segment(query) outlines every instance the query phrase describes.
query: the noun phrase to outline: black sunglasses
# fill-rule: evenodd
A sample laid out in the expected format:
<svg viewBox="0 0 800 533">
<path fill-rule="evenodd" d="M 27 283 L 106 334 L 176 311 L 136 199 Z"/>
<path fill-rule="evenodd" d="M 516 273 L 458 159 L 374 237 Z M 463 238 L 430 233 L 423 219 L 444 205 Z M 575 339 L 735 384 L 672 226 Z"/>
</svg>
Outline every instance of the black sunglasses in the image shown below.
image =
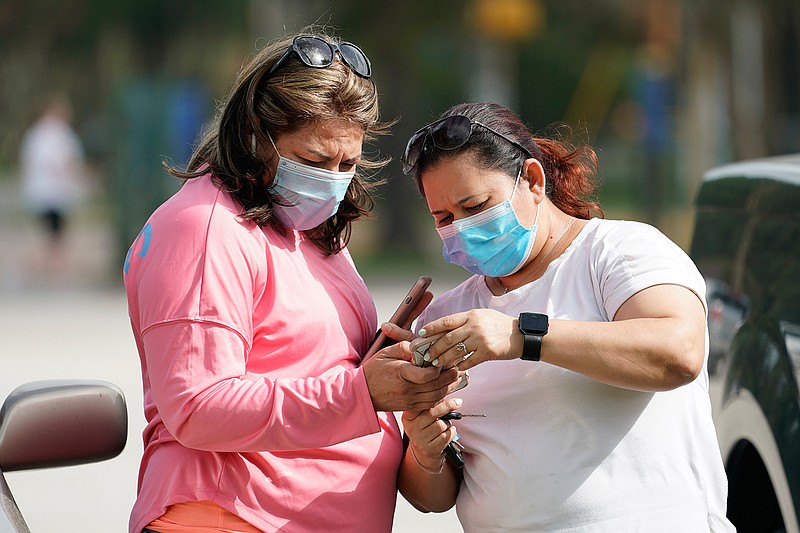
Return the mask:
<svg viewBox="0 0 800 533">
<path fill-rule="evenodd" d="M 371 78 L 371 63 L 362 50 L 354 44 L 347 42 L 332 44 L 317 36 L 297 36 L 284 54 L 278 59 L 267 73 L 266 78 L 270 77 L 285 61 L 294 51 L 306 66 L 314 68 L 327 68 L 334 62 L 336 52 L 338 52 L 343 61 L 353 72 L 362 77 Z"/>
<path fill-rule="evenodd" d="M 475 121 L 464 115 L 453 115 L 433 122 L 415 132 L 408 141 L 402 160 L 404 174 L 411 174 L 416 167 L 428 137 L 437 148 L 444 150 L 454 150 L 464 145 L 469 139 L 475 127 L 480 126 L 515 146 L 529 157 L 533 157 L 529 150 L 510 138 L 479 122 Z"/>
</svg>

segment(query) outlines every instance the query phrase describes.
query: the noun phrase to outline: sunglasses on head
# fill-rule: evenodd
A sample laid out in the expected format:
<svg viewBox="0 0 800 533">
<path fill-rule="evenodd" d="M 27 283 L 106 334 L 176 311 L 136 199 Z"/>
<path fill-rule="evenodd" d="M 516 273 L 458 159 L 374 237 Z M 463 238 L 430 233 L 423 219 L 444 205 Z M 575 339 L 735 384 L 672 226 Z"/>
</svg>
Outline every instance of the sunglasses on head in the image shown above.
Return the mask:
<svg viewBox="0 0 800 533">
<path fill-rule="evenodd" d="M 475 121 L 464 115 L 453 115 L 433 122 L 414 133 L 408 141 L 402 160 L 403 172 L 408 175 L 414 171 L 428 139 L 430 139 L 434 146 L 443 150 L 454 150 L 464 145 L 469 139 L 476 126 L 480 126 L 515 146 L 529 157 L 533 157 L 529 150 L 510 138 L 479 122 Z"/>
<path fill-rule="evenodd" d="M 274 64 L 266 75 L 267 79 L 283 64 L 293 51 L 306 66 L 314 68 L 328 68 L 333 62 L 337 51 L 342 60 L 353 72 L 362 77 L 371 78 L 371 63 L 362 50 L 354 44 L 347 42 L 332 44 L 317 36 L 297 36 L 284 54 Z"/>
</svg>

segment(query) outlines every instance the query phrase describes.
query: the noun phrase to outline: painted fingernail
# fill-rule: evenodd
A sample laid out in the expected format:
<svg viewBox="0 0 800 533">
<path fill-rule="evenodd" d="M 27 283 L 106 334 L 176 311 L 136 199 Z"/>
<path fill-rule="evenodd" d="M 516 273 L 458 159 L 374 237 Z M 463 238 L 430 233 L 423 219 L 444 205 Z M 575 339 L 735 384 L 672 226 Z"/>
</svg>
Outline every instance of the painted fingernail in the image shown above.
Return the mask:
<svg viewBox="0 0 800 533">
<path fill-rule="evenodd" d="M 430 361 L 431 356 L 430 355 L 426 353 L 423 358 L 425 362 L 426 361 Z"/>
<path fill-rule="evenodd" d="M 431 362 L 431 366 L 438 367 L 439 365 L 440 364 L 438 359 L 437 359 Z"/>
<path fill-rule="evenodd" d="M 419 335 L 424 337 L 427 333 L 426 329 L 425 328 L 421 328 L 418 333 Z"/>
<path fill-rule="evenodd" d="M 459 398 L 454 398 L 453 400 L 456 406 L 456 407 L 460 407 L 463 403 L 463 399 Z"/>
</svg>

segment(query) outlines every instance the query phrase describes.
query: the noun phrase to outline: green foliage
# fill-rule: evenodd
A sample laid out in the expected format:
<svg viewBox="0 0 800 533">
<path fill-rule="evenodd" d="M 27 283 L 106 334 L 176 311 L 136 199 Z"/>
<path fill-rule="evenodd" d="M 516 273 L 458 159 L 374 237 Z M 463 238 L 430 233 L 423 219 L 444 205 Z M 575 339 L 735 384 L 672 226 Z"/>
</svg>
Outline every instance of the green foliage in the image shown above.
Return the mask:
<svg viewBox="0 0 800 533">
<path fill-rule="evenodd" d="M 315 23 L 362 47 L 372 60 L 384 120 L 398 120 L 392 136 L 380 139 L 374 149 L 394 160 L 382 174 L 388 181 L 380 204 L 383 227 L 380 244 L 398 254 L 412 251 L 426 229 L 406 223 L 408 211 L 421 209 L 411 180 L 401 174 L 398 162 L 408 136 L 452 104 L 476 97 L 472 92 L 486 38 L 478 25 L 470 23 L 467 13 L 476 0 L 405 0 L 401 2 L 249 0 L 29 0 L 0 0 L 0 115 L 4 117 L 4 128 L 0 132 L 0 165 L 11 166 L 15 162 L 19 137 L 36 112 L 38 101 L 53 89 L 68 93 L 75 104 L 77 128 L 90 143 L 92 157 L 106 174 L 124 172 L 124 166 L 112 164 L 126 144 L 124 125 L 119 120 L 118 95 L 143 80 L 164 86 L 188 79 L 204 87 L 213 99 L 223 99 L 238 68 L 257 45 Z M 589 94 L 603 86 L 606 91 L 605 108 L 597 113 L 599 124 L 588 124 L 591 143 L 615 147 L 601 156 L 601 175 L 606 181 L 602 199 L 639 208 L 649 178 L 636 113 L 635 88 L 624 80 L 635 80 L 636 56 L 646 39 L 646 3 L 605 0 L 537 0 L 545 21 L 537 34 L 503 45 L 519 99 L 509 103 L 536 132 L 566 119 L 590 60 L 600 51 L 621 82 L 611 84 L 612 71 L 597 77 L 597 86 L 589 84 Z M 681 201 L 682 181 L 674 161 L 665 167 L 659 187 L 667 203 Z M 614 109 L 626 101 L 633 118 L 622 128 Z M 674 138 L 664 157 L 676 161 L 677 151 Z M 155 162 L 165 153 L 152 153 Z M 707 9 L 696 5 L 692 14 Z M 676 0 L 677 4 L 686 7 L 691 4 Z"/>
</svg>

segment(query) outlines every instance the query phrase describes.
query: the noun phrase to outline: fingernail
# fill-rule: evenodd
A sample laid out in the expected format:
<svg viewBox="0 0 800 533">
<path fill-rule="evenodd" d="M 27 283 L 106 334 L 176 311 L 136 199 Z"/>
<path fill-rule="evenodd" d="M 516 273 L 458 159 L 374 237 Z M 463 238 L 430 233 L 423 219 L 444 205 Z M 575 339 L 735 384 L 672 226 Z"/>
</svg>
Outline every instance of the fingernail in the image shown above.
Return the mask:
<svg viewBox="0 0 800 533">
<path fill-rule="evenodd" d="M 421 328 L 418 333 L 420 337 L 421 336 L 423 337 L 425 336 L 427 332 L 425 328 Z"/>
<path fill-rule="evenodd" d="M 426 353 L 423 358 L 425 362 L 426 361 L 430 361 L 430 355 Z"/>
<path fill-rule="evenodd" d="M 453 400 L 456 406 L 456 407 L 460 407 L 463 403 L 463 399 L 459 398 L 458 398 L 453 399 Z"/>
<path fill-rule="evenodd" d="M 437 367 L 439 366 L 439 360 L 437 359 L 431 362 L 431 364 L 432 366 Z"/>
</svg>

